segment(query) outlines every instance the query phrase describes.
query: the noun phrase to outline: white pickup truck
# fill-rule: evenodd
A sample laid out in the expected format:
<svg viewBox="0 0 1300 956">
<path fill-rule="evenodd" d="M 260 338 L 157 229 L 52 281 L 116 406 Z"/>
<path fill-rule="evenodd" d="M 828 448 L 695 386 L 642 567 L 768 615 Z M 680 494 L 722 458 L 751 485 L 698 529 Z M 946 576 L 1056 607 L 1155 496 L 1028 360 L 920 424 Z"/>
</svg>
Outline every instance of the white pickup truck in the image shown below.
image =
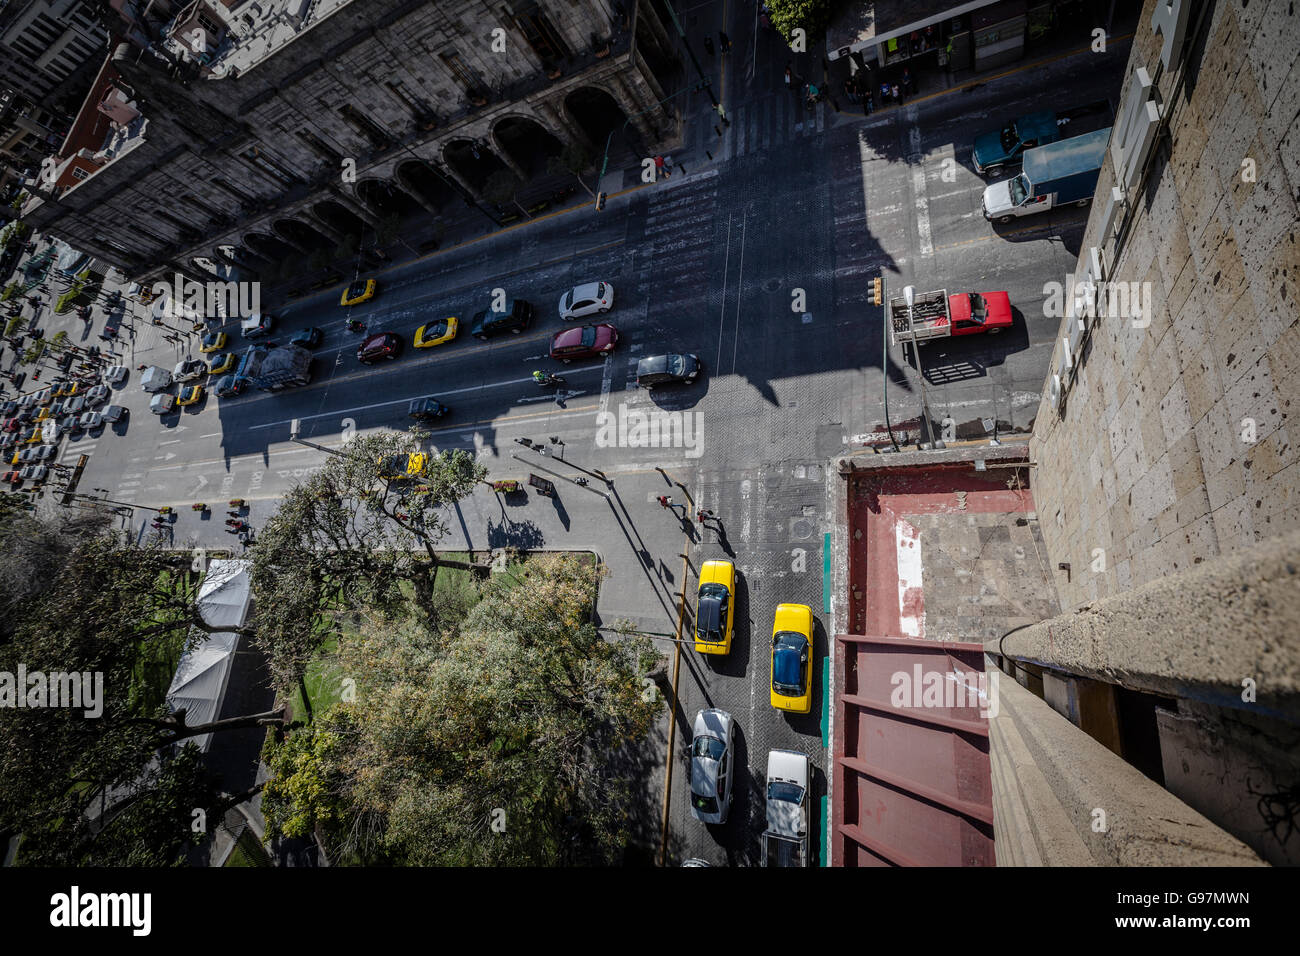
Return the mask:
<svg viewBox="0 0 1300 956">
<path fill-rule="evenodd" d="M 772 750 L 768 754 L 766 804 L 767 828 L 761 839 L 761 865 L 765 867 L 807 867 L 809 818 L 807 791 L 810 772 L 810 762 L 807 755 L 796 751 Z"/>
</svg>

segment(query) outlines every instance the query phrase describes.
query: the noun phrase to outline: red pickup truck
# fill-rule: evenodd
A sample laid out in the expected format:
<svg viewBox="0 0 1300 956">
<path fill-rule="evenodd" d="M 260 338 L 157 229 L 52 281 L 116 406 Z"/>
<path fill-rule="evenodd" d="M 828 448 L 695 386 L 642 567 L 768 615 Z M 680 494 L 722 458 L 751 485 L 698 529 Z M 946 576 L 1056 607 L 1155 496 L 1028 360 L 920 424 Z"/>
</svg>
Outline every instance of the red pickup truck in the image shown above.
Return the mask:
<svg viewBox="0 0 1300 956">
<path fill-rule="evenodd" d="M 949 294 L 944 290 L 915 294 L 910 308 L 903 294 L 889 298 L 889 313 L 892 344 L 987 332 L 993 334 L 1011 326 L 1013 319 L 1008 293 L 1004 291 Z"/>
</svg>

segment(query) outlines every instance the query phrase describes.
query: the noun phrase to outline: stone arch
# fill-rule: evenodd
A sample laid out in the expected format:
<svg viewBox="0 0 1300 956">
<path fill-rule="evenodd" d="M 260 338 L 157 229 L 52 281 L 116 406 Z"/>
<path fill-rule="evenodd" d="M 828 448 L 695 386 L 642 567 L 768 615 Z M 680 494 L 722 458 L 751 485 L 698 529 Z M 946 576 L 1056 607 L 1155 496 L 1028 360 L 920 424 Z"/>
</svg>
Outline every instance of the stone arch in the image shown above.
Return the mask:
<svg viewBox="0 0 1300 956">
<path fill-rule="evenodd" d="M 251 250 L 254 254 L 266 259 L 271 262 L 278 262 L 295 252 L 294 248 L 282 239 L 270 233 L 260 232 L 247 233 L 243 238 L 242 244 Z"/>
<path fill-rule="evenodd" d="M 272 231 L 278 237 L 309 250 L 333 247 L 335 241 L 323 230 L 308 222 L 294 218 L 282 218 L 272 222 Z"/>
<path fill-rule="evenodd" d="M 389 215 L 403 216 L 411 212 L 412 199 L 404 189 L 390 179 L 369 178 L 358 181 L 355 185 L 355 193 L 358 200 L 370 210 L 380 216 Z"/>
<path fill-rule="evenodd" d="M 343 203 L 332 199 L 319 201 L 312 208 L 313 215 L 329 226 L 337 230 L 345 236 L 360 236 L 366 227 L 365 221 Z"/>
<path fill-rule="evenodd" d="M 602 148 L 607 141 L 611 132 L 616 133 L 628 126 L 628 116 L 618 101 L 617 97 L 603 88 L 587 85 L 572 90 L 564 97 L 563 104 L 564 113 L 598 148 Z"/>
<path fill-rule="evenodd" d="M 431 161 L 417 160 L 408 160 L 397 167 L 395 171 L 395 179 L 406 191 L 423 199 L 427 204 L 440 211 L 463 197 L 458 189 L 448 181 L 447 177 L 438 172 Z"/>
<path fill-rule="evenodd" d="M 502 155 L 508 157 L 530 178 L 547 173 L 547 158 L 557 155 L 562 149 L 562 141 L 535 117 L 519 114 L 508 114 L 495 121 L 490 131 L 491 140 Z"/>
<path fill-rule="evenodd" d="M 492 150 L 479 141 L 461 138 L 452 140 L 444 145 L 442 152 L 444 163 L 466 182 L 475 193 L 479 192 L 492 174 L 500 170 L 510 168 Z"/>
</svg>

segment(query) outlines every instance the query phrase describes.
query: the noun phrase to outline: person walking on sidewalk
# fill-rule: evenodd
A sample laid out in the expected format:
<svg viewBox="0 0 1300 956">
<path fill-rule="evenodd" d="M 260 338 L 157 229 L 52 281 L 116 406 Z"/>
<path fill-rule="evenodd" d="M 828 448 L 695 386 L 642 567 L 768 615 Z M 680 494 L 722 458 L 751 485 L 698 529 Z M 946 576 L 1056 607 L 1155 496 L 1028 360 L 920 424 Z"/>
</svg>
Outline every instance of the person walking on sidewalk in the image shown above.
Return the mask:
<svg viewBox="0 0 1300 956">
<path fill-rule="evenodd" d="M 670 175 L 666 168 L 664 159 L 662 155 L 656 155 L 654 158 L 654 164 L 656 172 L 656 180 L 662 177 L 666 177 Z"/>
<path fill-rule="evenodd" d="M 729 53 L 731 49 L 731 42 L 726 32 L 720 29 L 719 32 L 719 44 L 723 54 Z"/>
<path fill-rule="evenodd" d="M 788 61 L 784 73 L 784 80 L 787 90 L 793 90 L 793 75 L 791 66 Z"/>
<path fill-rule="evenodd" d="M 672 501 L 670 496 L 660 494 L 657 498 L 658 503 L 664 508 L 672 508 Z"/>
</svg>

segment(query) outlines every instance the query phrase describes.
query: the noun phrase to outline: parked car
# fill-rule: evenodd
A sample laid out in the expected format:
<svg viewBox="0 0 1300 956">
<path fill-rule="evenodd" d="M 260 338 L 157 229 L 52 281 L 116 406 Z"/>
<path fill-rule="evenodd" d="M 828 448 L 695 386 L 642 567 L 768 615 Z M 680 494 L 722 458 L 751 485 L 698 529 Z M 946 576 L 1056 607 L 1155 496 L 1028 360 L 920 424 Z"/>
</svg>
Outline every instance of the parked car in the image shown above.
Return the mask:
<svg viewBox="0 0 1300 956">
<path fill-rule="evenodd" d="M 93 386 L 87 393 L 85 397 L 87 407 L 94 407 L 104 403 L 109 398 L 111 393 L 108 387 L 102 384 Z"/>
<path fill-rule="evenodd" d="M 14 484 L 21 481 L 21 474 L 19 470 L 11 470 L 4 473 L 3 477 L 0 481 L 6 484 Z"/>
<path fill-rule="evenodd" d="M 559 308 L 560 318 L 565 321 L 573 320 L 595 314 L 604 314 L 612 308 L 614 297 L 614 290 L 611 284 L 600 281 L 578 285 L 564 294 L 560 299 Z"/>
<path fill-rule="evenodd" d="M 614 350 L 618 340 L 618 333 L 613 325 L 606 323 L 597 324 L 562 330 L 553 336 L 550 348 L 550 357 L 567 364 L 575 360 L 603 357 Z"/>
<path fill-rule="evenodd" d="M 734 620 L 735 568 L 732 562 L 724 560 L 708 560 L 703 563 L 700 570 L 695 621 L 695 649 L 703 654 L 726 655 L 730 651 Z"/>
<path fill-rule="evenodd" d="M 57 445 L 51 444 L 43 444 L 34 449 L 35 453 L 34 460 L 39 461 L 44 461 L 53 457 L 58 451 Z"/>
<path fill-rule="evenodd" d="M 702 365 L 698 357 L 692 354 L 663 354 L 643 358 L 638 361 L 636 373 L 636 386 L 641 387 L 652 388 L 663 385 L 694 382 L 702 370 Z"/>
<path fill-rule="evenodd" d="M 234 375 L 225 375 L 217 383 L 215 389 L 216 396 L 222 399 L 240 395 L 246 390 L 249 384 L 248 379 L 238 377 Z"/>
<path fill-rule="evenodd" d="M 289 340 L 290 344 L 296 345 L 307 348 L 313 349 L 319 345 L 323 338 L 323 331 L 315 327 L 311 327 L 296 332 Z"/>
<path fill-rule="evenodd" d="M 0 435 L 0 449 L 7 449 L 15 445 L 18 441 L 19 437 L 17 433 L 4 433 Z"/>
<path fill-rule="evenodd" d="M 341 306 L 351 306 L 363 303 L 374 297 L 377 290 L 377 284 L 373 277 L 352 282 L 343 292 L 340 302 Z"/>
<path fill-rule="evenodd" d="M 454 315 L 434 322 L 424 324 L 417 329 L 413 342 L 414 348 L 430 348 L 454 340 L 458 332 L 458 319 Z"/>
<path fill-rule="evenodd" d="M 107 384 L 112 385 L 120 384 L 127 379 L 129 372 L 128 367 L 121 365 L 113 365 L 108 368 L 104 375 L 104 379 Z"/>
<path fill-rule="evenodd" d="M 22 422 L 16 415 L 5 420 L 2 427 L 5 432 L 16 432 L 21 428 Z"/>
<path fill-rule="evenodd" d="M 225 332 L 211 332 L 204 336 L 201 343 L 199 351 L 203 354 L 215 353 L 225 347 L 228 338 Z"/>
<path fill-rule="evenodd" d="M 232 352 L 221 352 L 214 355 L 209 361 L 208 372 L 213 375 L 221 374 L 229 371 L 234 368 L 237 362 L 237 356 Z"/>
<path fill-rule="evenodd" d="M 48 466 L 41 464 L 34 464 L 23 468 L 20 473 L 20 480 L 43 481 L 47 476 L 49 472 Z"/>
<path fill-rule="evenodd" d="M 730 714 L 718 709 L 699 710 L 694 719 L 689 783 L 691 792 L 690 808 L 692 816 L 705 823 L 722 824 L 726 822 L 733 795 L 734 771 L 733 762 L 734 722 Z"/>
<path fill-rule="evenodd" d="M 475 315 L 471 330 L 473 336 L 481 340 L 485 340 L 505 332 L 519 334 L 531 324 L 535 315 L 535 308 L 525 300 L 507 300 L 502 311 L 481 311 Z"/>
<path fill-rule="evenodd" d="M 78 433 L 82 430 L 79 415 L 71 414 L 59 419 L 57 426 L 60 431 L 69 435 Z"/>
<path fill-rule="evenodd" d="M 264 337 L 272 332 L 274 327 L 274 317 L 268 314 L 255 313 L 242 320 L 240 324 L 240 336 L 247 339 Z"/>
<path fill-rule="evenodd" d="M 99 413 L 105 422 L 111 423 L 115 423 L 129 417 L 129 410 L 124 406 L 114 404 L 106 406 Z"/>
<path fill-rule="evenodd" d="M 172 382 L 170 371 L 158 366 L 151 366 L 142 374 L 141 383 L 142 390 L 148 393 L 158 392 L 170 386 Z"/>
<path fill-rule="evenodd" d="M 207 364 L 201 360 L 194 359 L 182 361 L 176 365 L 172 373 L 173 379 L 177 382 L 189 382 L 201 378 L 208 370 Z"/>
<path fill-rule="evenodd" d="M 64 403 L 60 413 L 60 417 L 69 414 L 79 414 L 86 409 L 86 398 L 83 396 L 75 396 Z"/>
<path fill-rule="evenodd" d="M 770 702 L 774 708 L 794 713 L 810 713 L 812 700 L 813 615 L 810 606 L 799 604 L 781 604 L 776 608 L 772 638 Z"/>
<path fill-rule="evenodd" d="M 0 417 L 8 418 L 16 414 L 19 408 L 18 401 L 10 400 L 4 403 L 0 410 Z"/>
<path fill-rule="evenodd" d="M 768 755 L 766 781 L 766 812 L 767 828 L 761 838 L 760 865 L 764 867 L 807 867 L 808 861 L 809 811 L 807 795 L 810 772 L 810 760 L 806 754 L 789 750 L 771 750 Z"/>
<path fill-rule="evenodd" d="M 92 430 L 102 426 L 105 420 L 104 415 L 100 412 L 94 411 L 90 411 L 82 414 L 79 420 L 80 427 L 84 430 Z"/>
<path fill-rule="evenodd" d="M 175 410 L 176 406 L 176 398 L 168 393 L 159 393 L 154 396 L 150 403 L 150 408 L 151 412 L 157 415 L 165 415 Z"/>
<path fill-rule="evenodd" d="M 177 402 L 178 407 L 191 406 L 201 401 L 205 393 L 204 387 L 200 385 L 195 385 L 191 386 L 187 386 L 181 389 Z"/>
<path fill-rule="evenodd" d="M 357 352 L 357 359 L 364 364 L 372 364 L 380 359 L 391 360 L 397 358 L 401 351 L 402 340 L 396 333 L 385 331 L 368 336 L 362 343 Z"/>
</svg>

